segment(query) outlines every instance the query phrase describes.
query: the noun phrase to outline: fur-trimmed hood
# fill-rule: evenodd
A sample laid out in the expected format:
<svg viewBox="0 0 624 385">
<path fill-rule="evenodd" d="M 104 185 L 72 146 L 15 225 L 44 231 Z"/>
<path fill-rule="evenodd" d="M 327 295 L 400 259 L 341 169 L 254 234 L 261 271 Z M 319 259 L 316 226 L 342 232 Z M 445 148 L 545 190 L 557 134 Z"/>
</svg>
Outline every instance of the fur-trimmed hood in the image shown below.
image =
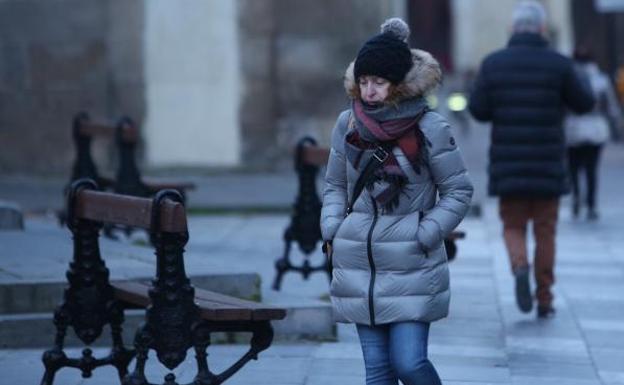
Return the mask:
<svg viewBox="0 0 624 385">
<path fill-rule="evenodd" d="M 403 81 L 397 86 L 395 91 L 386 102 L 397 102 L 404 99 L 420 96 L 424 96 L 431 92 L 441 83 L 442 77 L 442 72 L 438 61 L 429 53 L 425 51 L 417 49 L 411 49 L 413 65 Z M 352 99 L 359 95 L 357 91 L 358 85 L 354 76 L 354 65 L 355 61 L 352 61 L 347 69 L 344 78 L 344 86 L 347 93 Z"/>
</svg>

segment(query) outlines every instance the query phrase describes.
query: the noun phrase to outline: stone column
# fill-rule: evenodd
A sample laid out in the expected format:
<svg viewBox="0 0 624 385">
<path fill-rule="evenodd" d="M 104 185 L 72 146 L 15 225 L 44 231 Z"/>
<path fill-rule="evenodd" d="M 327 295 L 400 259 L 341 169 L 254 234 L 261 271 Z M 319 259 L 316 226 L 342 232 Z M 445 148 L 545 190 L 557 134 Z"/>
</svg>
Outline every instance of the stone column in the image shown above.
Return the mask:
<svg viewBox="0 0 624 385">
<path fill-rule="evenodd" d="M 146 117 L 144 128 L 147 161 L 148 165 L 156 167 L 181 166 L 234 166 L 240 162 L 239 104 L 240 97 L 236 2 L 224 1 L 186 0 L 182 3 L 166 0 L 150 0 L 144 2 L 145 14 L 144 47 Z"/>
</svg>

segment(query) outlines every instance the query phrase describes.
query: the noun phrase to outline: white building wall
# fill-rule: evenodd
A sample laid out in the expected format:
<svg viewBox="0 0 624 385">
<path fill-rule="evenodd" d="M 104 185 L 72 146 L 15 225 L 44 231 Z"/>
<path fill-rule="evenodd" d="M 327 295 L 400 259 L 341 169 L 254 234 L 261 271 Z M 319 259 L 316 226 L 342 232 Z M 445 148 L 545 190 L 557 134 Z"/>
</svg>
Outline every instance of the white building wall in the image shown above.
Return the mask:
<svg viewBox="0 0 624 385">
<path fill-rule="evenodd" d="M 548 0 L 544 2 L 550 19 L 552 36 L 551 37 L 555 48 L 560 52 L 567 55 L 571 55 L 574 49 L 574 34 L 572 22 L 572 15 L 571 2 L 568 0 Z"/>
<path fill-rule="evenodd" d="M 387 17 L 399 17 L 405 20 L 407 19 L 407 0 L 393 0 L 389 1 L 384 1 L 380 3 L 381 13 L 388 15 L 391 15 Z"/>
<path fill-rule="evenodd" d="M 453 53 L 456 69 L 460 72 L 476 69 L 484 57 L 491 52 L 505 46 L 510 36 L 511 28 L 511 15 L 517 0 L 451 0 L 451 6 L 453 21 Z M 573 33 L 571 23 L 571 13 L 569 0 L 543 0 L 549 18 L 550 39 L 556 49 L 565 54 L 572 52 L 573 42 Z"/>
<path fill-rule="evenodd" d="M 237 165 L 240 160 L 240 142 L 238 110 L 240 95 L 239 89 L 240 77 L 238 52 L 236 2 L 213 0 L 187 0 L 181 1 L 159 0 L 145 1 L 145 22 L 144 43 L 146 95 L 146 117 L 144 125 L 144 135 L 148 165 L 156 167 L 179 166 L 226 166 Z"/>
</svg>

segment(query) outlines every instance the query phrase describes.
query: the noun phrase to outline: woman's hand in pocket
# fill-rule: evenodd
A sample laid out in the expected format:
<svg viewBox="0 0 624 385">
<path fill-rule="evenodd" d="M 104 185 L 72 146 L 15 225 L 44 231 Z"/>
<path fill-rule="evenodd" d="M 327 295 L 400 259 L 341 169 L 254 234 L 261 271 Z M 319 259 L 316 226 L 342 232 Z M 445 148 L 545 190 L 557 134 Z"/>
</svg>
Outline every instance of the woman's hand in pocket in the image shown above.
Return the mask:
<svg viewBox="0 0 624 385">
<path fill-rule="evenodd" d="M 333 252 L 333 250 L 332 241 L 326 241 L 323 243 L 322 250 L 326 256 L 330 258 L 332 256 Z"/>
</svg>

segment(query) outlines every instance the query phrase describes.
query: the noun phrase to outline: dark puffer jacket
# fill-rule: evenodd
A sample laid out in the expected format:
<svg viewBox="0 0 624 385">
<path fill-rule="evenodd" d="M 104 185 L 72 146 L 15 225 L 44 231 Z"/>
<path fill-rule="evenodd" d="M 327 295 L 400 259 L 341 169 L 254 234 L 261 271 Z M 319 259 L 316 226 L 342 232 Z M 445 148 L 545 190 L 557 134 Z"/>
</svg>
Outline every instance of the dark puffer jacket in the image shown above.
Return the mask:
<svg viewBox="0 0 624 385">
<path fill-rule="evenodd" d="M 474 117 L 479 120 L 492 122 L 488 188 L 491 195 L 525 198 L 547 198 L 559 196 L 567 192 L 566 169 L 564 161 L 565 143 L 562 121 L 566 107 L 580 114 L 592 109 L 594 101 L 589 85 L 581 75 L 576 73 L 572 61 L 548 48 L 546 40 L 541 35 L 530 33 L 519 33 L 512 36 L 507 47 L 491 54 L 484 60 L 470 99 L 469 108 Z"/>
</svg>

